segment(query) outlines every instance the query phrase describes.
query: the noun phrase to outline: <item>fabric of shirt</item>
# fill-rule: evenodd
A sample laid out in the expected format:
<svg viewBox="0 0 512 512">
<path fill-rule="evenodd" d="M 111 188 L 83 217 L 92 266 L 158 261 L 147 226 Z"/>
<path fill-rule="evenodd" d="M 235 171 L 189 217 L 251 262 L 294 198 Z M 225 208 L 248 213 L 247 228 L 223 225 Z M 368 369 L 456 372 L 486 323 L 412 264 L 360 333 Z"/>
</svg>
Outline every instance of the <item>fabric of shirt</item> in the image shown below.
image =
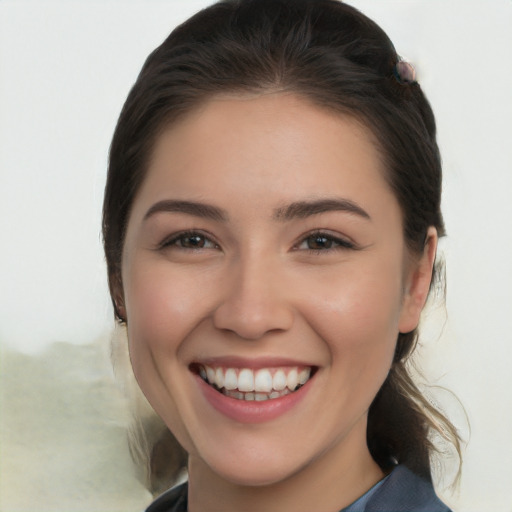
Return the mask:
<svg viewBox="0 0 512 512">
<path fill-rule="evenodd" d="M 398 465 L 390 474 L 352 504 L 340 510 L 340 512 L 451 512 L 449 508 L 439 500 L 430 482 L 421 478 L 404 466 Z M 168 491 L 159 497 L 147 508 L 146 512 L 187 512 L 187 500 L 188 484 L 184 483 Z"/>
<path fill-rule="evenodd" d="M 377 483 L 369 490 L 363 495 L 350 505 L 342 510 L 341 512 L 364 512 L 366 505 L 371 498 L 379 488 L 389 477 L 389 475 Z"/>
</svg>

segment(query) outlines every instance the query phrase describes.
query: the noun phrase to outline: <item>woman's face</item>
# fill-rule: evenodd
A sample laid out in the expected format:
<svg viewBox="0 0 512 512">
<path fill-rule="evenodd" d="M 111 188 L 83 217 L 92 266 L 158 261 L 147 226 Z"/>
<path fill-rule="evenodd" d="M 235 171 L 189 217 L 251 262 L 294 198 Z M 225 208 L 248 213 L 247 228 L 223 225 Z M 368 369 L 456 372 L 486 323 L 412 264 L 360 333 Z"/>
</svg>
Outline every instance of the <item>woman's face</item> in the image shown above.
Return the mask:
<svg viewBox="0 0 512 512">
<path fill-rule="evenodd" d="M 157 141 L 144 183 L 139 191 L 130 214 L 122 262 L 123 302 L 127 319 L 130 353 L 135 375 L 147 398 L 194 460 L 231 482 L 255 485 L 281 481 L 311 465 L 333 464 L 362 457 L 366 453 L 366 412 L 390 369 L 398 333 L 415 328 L 431 275 L 422 277 L 421 262 L 410 257 L 404 243 L 400 208 L 385 180 L 377 151 L 367 131 L 354 120 L 324 111 L 295 95 L 271 94 L 257 96 L 218 98 L 210 101 L 164 132 Z"/>
</svg>

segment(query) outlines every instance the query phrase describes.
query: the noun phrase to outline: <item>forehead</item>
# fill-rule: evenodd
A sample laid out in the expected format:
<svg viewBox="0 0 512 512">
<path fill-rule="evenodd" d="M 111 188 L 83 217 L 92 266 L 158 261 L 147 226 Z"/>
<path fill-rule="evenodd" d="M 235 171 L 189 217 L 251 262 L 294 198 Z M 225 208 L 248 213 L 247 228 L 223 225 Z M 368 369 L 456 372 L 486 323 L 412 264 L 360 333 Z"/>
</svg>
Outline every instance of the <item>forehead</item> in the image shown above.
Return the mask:
<svg viewBox="0 0 512 512">
<path fill-rule="evenodd" d="M 274 199 L 283 202 L 303 199 L 305 195 L 313 198 L 336 194 L 358 196 L 369 190 L 380 191 L 388 197 L 391 193 L 384 177 L 384 169 L 377 146 L 369 130 L 355 118 L 334 113 L 314 105 L 302 97 L 286 93 L 214 97 L 162 132 L 155 144 L 144 181 L 137 201 L 159 201 L 170 195 L 188 199 L 213 198 L 230 201 L 233 205 L 241 198 L 246 207 Z"/>
</svg>

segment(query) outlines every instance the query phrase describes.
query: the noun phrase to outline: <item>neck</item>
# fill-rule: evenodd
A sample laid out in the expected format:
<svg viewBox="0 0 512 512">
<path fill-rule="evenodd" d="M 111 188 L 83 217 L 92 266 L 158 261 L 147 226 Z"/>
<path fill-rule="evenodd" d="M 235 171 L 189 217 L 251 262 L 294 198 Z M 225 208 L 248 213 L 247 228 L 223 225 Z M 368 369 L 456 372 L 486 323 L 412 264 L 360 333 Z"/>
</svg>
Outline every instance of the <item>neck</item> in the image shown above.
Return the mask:
<svg viewBox="0 0 512 512">
<path fill-rule="evenodd" d="M 189 457 L 189 512 L 237 512 L 241 510 L 252 512 L 264 510 L 268 512 L 310 512 L 314 510 L 320 512 L 336 512 L 352 503 L 384 477 L 384 473 L 373 460 L 366 445 L 366 428 L 354 430 L 345 438 L 312 461 L 308 462 L 294 473 L 277 482 L 266 485 L 250 486 L 237 484 L 227 480 L 213 471 L 202 459 L 193 456 Z"/>
</svg>

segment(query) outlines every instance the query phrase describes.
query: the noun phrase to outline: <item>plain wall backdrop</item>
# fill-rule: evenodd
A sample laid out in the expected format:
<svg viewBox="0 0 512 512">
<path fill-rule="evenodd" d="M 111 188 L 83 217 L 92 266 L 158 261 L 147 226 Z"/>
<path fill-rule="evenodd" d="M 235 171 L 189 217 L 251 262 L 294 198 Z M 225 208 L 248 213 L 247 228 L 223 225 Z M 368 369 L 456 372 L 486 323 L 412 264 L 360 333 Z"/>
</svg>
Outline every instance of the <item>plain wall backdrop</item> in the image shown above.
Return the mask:
<svg viewBox="0 0 512 512">
<path fill-rule="evenodd" d="M 23 354 L 23 364 L 15 371 L 4 363 L 1 379 L 17 389 L 30 389 L 30 361 L 55 362 L 51 346 L 55 341 L 85 347 L 99 339 L 107 345 L 113 322 L 100 237 L 101 208 L 109 144 L 120 109 L 148 53 L 158 45 L 179 22 L 211 2 L 203 0 L 131 1 L 0 1 L 0 343 L 3 351 Z M 512 0 L 355 0 L 351 2 L 387 30 L 399 53 L 415 64 L 419 80 L 436 113 L 444 170 L 443 206 L 448 235 L 441 245 L 447 268 L 447 308 L 432 311 L 422 361 L 430 380 L 453 391 L 465 406 L 471 426 L 471 440 L 465 453 L 461 488 L 454 494 L 442 494 L 459 512 L 512 512 L 512 336 L 509 324 L 512 313 Z M 34 468 L 33 480 L 45 466 L 34 453 L 26 461 L 9 451 L 18 462 L 15 470 L 0 461 L 0 475 L 24 483 L 17 492 L 9 485 L 0 486 L 0 509 L 10 511 L 20 510 L 15 492 L 24 493 L 25 503 L 34 503 L 32 510 L 114 510 L 115 496 L 101 504 L 101 488 L 93 505 L 88 493 L 67 503 L 65 494 L 73 484 L 72 478 L 62 488 L 55 479 L 55 498 L 51 506 L 37 498 L 24 469 Z M 141 489 L 132 488 L 128 477 L 119 484 L 126 511 L 128 502 L 138 511 L 149 498 Z M 13 431 L 6 405 L 15 395 L 3 393 L 1 443 L 7 451 Z M 66 459 L 83 458 L 89 448 L 78 442 L 67 447 Z M 31 435 L 42 427 L 27 420 L 22 429 L 29 448 Z M 127 461 L 123 442 L 109 457 Z M 454 404 L 452 413 L 466 433 L 460 409 Z M 23 414 L 24 394 L 16 394 L 17 412 Z M 92 378 L 85 362 L 78 366 L 84 379 Z M 43 378 L 64 379 L 61 367 Z M 58 425 L 59 409 L 46 411 Z M 105 407 L 116 408 L 108 399 Z"/>
</svg>

